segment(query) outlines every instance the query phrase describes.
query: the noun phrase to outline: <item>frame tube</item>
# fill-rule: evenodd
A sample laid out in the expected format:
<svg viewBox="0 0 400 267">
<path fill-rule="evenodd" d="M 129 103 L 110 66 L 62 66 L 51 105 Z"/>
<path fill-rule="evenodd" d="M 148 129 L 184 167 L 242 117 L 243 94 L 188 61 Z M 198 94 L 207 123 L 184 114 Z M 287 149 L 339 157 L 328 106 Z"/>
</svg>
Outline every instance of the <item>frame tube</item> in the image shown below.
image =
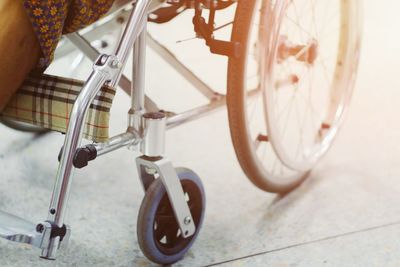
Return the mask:
<svg viewBox="0 0 400 267">
<path fill-rule="evenodd" d="M 72 180 L 73 170 L 73 161 L 76 150 L 80 144 L 82 137 L 82 132 L 85 116 L 90 105 L 99 90 L 107 80 L 108 76 L 106 72 L 97 70 L 94 70 L 85 85 L 83 89 L 76 100 L 70 115 L 69 124 L 64 143 L 64 147 L 56 178 L 56 182 L 54 188 L 49 211 L 48 220 L 54 222 L 57 226 L 62 227 L 64 223 L 64 218 L 70 189 Z M 57 249 L 60 241 L 60 237 L 55 237 L 50 240 L 49 247 L 42 250 L 42 257 L 48 259 L 55 259 Z"/>
<path fill-rule="evenodd" d="M 142 29 L 147 17 L 147 8 L 150 2 L 149 0 L 137 0 L 119 45 L 115 56 L 101 56 L 94 65 L 94 69 L 76 100 L 70 115 L 69 123 L 64 143 L 64 147 L 56 178 L 56 182 L 54 188 L 48 215 L 48 220 L 53 222 L 59 227 L 63 226 L 69 193 L 72 181 L 73 169 L 73 161 L 76 150 L 80 144 L 82 138 L 83 124 L 89 107 L 98 92 L 106 81 L 110 81 L 111 85 L 114 86 L 118 83 L 122 73 L 122 68 L 125 64 L 130 50 L 134 42 Z M 55 259 L 57 250 L 60 243 L 60 237 L 57 236 L 50 239 L 48 248 L 43 249 L 41 256 L 47 259 Z M 114 71 L 110 68 L 111 60 Z"/>
</svg>

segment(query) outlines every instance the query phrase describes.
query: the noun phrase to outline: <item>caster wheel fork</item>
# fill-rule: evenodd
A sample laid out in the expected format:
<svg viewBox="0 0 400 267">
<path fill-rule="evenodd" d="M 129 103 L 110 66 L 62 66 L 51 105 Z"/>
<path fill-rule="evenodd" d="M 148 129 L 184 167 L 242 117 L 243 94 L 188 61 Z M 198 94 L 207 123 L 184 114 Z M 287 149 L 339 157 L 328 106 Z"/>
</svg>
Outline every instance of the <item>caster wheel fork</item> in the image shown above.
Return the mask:
<svg viewBox="0 0 400 267">
<path fill-rule="evenodd" d="M 191 214 L 191 218 L 187 217 L 184 222 L 185 224 L 193 223 L 195 227 L 194 233 L 185 237 L 178 223 L 165 186 L 162 179 L 155 179 L 148 187 L 139 211 L 137 229 L 138 243 L 145 256 L 152 261 L 161 264 L 171 264 L 178 261 L 183 258 L 194 242 L 199 232 L 204 218 L 205 206 L 205 195 L 203 186 L 201 180 L 195 173 L 188 169 L 182 168 L 177 168 L 176 171 L 183 190 L 186 202 Z"/>
</svg>

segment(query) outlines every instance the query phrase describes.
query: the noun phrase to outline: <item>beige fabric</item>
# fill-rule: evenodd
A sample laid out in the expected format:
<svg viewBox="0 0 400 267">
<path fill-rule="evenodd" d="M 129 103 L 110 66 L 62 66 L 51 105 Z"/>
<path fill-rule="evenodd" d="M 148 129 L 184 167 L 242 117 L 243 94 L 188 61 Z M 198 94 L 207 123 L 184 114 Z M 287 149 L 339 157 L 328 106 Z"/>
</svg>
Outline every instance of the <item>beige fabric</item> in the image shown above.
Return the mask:
<svg viewBox="0 0 400 267">
<path fill-rule="evenodd" d="M 2 116 L 21 121 L 53 130 L 65 133 L 69 120 L 70 113 L 74 103 L 83 85 L 82 81 L 41 74 L 42 75 L 30 75 L 24 82 L 15 95 L 8 104 L 2 114 Z M 109 86 L 104 86 L 97 95 L 88 112 L 84 129 L 84 137 L 97 142 L 102 142 L 108 139 L 109 121 L 109 114 L 113 98 L 115 94 L 115 90 Z"/>
</svg>

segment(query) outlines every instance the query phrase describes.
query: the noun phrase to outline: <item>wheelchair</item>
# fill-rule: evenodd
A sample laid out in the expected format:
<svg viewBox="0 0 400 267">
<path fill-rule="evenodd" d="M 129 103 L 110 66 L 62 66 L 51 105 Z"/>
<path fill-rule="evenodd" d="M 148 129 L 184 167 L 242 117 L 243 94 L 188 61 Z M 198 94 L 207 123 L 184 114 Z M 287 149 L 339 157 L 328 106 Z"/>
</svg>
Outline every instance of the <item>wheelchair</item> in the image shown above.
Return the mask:
<svg viewBox="0 0 400 267">
<path fill-rule="evenodd" d="M 361 41 L 361 1 L 259 0 L 117 0 L 112 9 L 104 18 L 79 32 L 67 35 L 56 52 L 60 58 L 77 49 L 94 62 L 91 74 L 84 82 L 45 74 L 29 76 L 1 116 L 2 123 L 15 129 L 34 132 L 52 130 L 65 133 L 65 140 L 59 155 L 59 165 L 47 219 L 37 224 L 4 212 L 0 213 L 0 237 L 38 247 L 43 259 L 55 259 L 57 250 L 67 243 L 71 232 L 70 227 L 65 224 L 65 214 L 74 168 L 83 168 L 98 157 L 124 147 L 140 152 L 141 156 L 136 159 L 137 169 L 145 194 L 138 216 L 137 232 L 139 245 L 147 259 L 160 264 L 171 264 L 182 259 L 197 237 L 203 221 L 205 210 L 205 192 L 199 176 L 188 168 L 175 168 L 164 152 L 166 130 L 206 115 L 226 105 L 232 141 L 239 164 L 252 183 L 262 190 L 274 193 L 286 193 L 300 185 L 309 174 L 312 168 L 329 150 L 342 124 L 349 105 L 357 73 Z M 148 23 L 167 23 L 184 12 L 193 12 L 193 24 L 196 37 L 204 40 L 211 53 L 227 57 L 227 85 L 226 94 L 219 93 L 202 81 L 165 46 L 146 31 Z M 145 94 L 145 61 L 146 47 L 150 48 L 170 65 L 208 100 L 208 104 L 178 113 L 163 110 Z M 131 97 L 127 131 L 113 137 L 108 136 L 110 110 L 117 86 Z M 109 30 L 123 33 L 113 54 L 101 54 L 98 50 L 102 35 Z M 226 24 L 216 25 L 216 18 L 222 10 L 232 10 L 233 15 Z M 132 81 L 122 74 L 132 49 L 133 62 Z M 217 38 L 217 31 L 226 31 L 231 37 L 226 40 Z M 82 146 L 82 138 L 92 141 Z"/>
</svg>

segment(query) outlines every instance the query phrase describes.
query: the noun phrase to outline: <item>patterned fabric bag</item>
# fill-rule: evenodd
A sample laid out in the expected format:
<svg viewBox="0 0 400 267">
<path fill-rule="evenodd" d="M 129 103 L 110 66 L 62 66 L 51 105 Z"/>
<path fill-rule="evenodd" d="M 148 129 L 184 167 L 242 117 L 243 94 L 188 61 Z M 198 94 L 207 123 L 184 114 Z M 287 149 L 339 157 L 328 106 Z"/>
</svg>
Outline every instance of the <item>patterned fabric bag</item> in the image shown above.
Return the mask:
<svg viewBox="0 0 400 267">
<path fill-rule="evenodd" d="M 40 60 L 38 68 L 43 69 L 49 65 L 53 59 L 55 49 L 60 39 L 62 34 L 74 32 L 94 22 L 106 14 L 113 4 L 114 0 L 45 0 L 22 0 L 26 11 L 31 21 L 35 32 L 40 44 L 43 56 Z"/>
</svg>

